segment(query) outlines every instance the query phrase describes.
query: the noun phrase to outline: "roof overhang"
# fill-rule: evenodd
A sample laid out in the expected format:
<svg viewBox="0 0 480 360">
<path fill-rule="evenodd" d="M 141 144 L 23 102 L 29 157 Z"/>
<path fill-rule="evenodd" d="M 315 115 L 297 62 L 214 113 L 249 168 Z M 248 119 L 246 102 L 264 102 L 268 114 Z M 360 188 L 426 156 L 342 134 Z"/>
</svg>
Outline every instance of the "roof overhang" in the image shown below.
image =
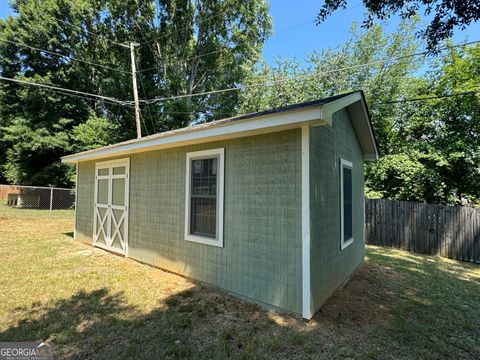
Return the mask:
<svg viewBox="0 0 480 360">
<path fill-rule="evenodd" d="M 377 160 L 379 157 L 379 152 L 370 117 L 365 98 L 363 92 L 358 92 L 352 95 L 357 99 L 346 106 L 348 112 L 352 121 L 352 125 L 357 136 L 360 145 L 364 155 L 364 160 Z"/>
<path fill-rule="evenodd" d="M 352 121 L 366 159 L 377 159 L 378 155 L 365 101 L 361 91 L 343 96 L 336 100 L 323 104 L 313 104 L 303 107 L 293 107 L 286 110 L 281 110 L 216 121 L 161 133 L 108 146 L 62 157 L 62 163 L 73 163 L 119 156 L 136 153 L 168 148 L 242 137 L 274 132 L 308 126 L 332 125 L 333 114 L 343 108 L 347 108 L 353 121 Z"/>
</svg>

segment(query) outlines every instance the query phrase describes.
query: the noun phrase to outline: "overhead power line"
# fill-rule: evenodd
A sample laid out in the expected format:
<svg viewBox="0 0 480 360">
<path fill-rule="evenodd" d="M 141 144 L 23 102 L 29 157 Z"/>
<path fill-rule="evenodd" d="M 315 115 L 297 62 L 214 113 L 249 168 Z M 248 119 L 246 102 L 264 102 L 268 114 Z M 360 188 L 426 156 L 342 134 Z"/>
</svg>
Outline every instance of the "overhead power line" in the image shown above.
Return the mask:
<svg viewBox="0 0 480 360">
<path fill-rule="evenodd" d="M 223 49 L 219 49 L 204 53 L 187 58 L 186 60 L 198 59 L 220 52 L 227 50 L 231 50 L 230 49 L 222 48 Z M 309 21 L 301 23 L 279 30 L 275 35 L 282 33 L 287 32 L 305 25 L 314 23 L 312 21 Z M 236 47 L 247 44 L 251 41 L 248 40 L 246 41 L 235 44 Z"/>
<path fill-rule="evenodd" d="M 276 36 L 281 33 L 287 32 L 295 29 L 309 24 L 313 24 L 313 21 L 309 20 L 301 23 L 295 24 L 291 26 L 281 29 L 272 35 Z M 200 54 L 189 57 L 183 61 L 187 61 L 195 59 L 199 59 L 209 55 L 224 51 L 233 50 L 230 48 L 222 48 L 219 49 Z M 144 69 L 138 72 L 145 72 L 153 70 L 158 69 L 158 67 L 149 67 L 151 68 Z M 358 5 L 354 6 L 345 9 L 346 11 L 354 9 L 363 6 L 363 3 Z M 247 44 L 251 41 L 248 40 L 246 41 L 240 42 L 234 45 L 238 47 L 242 45 Z M 159 38 L 167 36 L 165 35 Z"/>
<path fill-rule="evenodd" d="M 291 77 L 287 77 L 275 80 L 266 81 L 266 82 L 235 86 L 235 87 L 214 90 L 205 92 L 167 97 L 157 98 L 141 101 L 146 104 L 183 98 L 195 97 L 242 90 L 256 87 L 269 86 L 315 76 L 320 76 L 347 70 L 351 70 L 384 63 L 392 61 L 398 61 L 414 57 L 431 54 L 429 51 L 422 51 L 420 52 L 414 53 L 401 56 L 384 59 L 366 63 L 352 65 L 326 71 L 302 75 Z M 480 40 L 449 46 L 447 46 L 438 50 L 441 51 L 459 47 L 463 47 L 474 44 L 480 43 Z"/>
<path fill-rule="evenodd" d="M 211 51 L 197 55 L 191 56 L 185 59 L 184 61 L 190 61 L 188 60 L 199 59 L 219 52 L 231 50 L 233 49 L 229 48 L 222 48 L 215 50 Z M 276 34 L 292 30 L 299 27 L 306 25 L 310 23 L 314 23 L 311 21 L 307 21 L 309 22 L 303 22 L 281 30 L 276 33 Z M 147 68 L 140 71 L 138 72 L 145 72 L 153 70 L 158 69 L 158 67 L 149 67 L 151 68 Z M 248 40 L 246 41 L 240 42 L 234 45 L 238 47 L 242 45 L 247 44 L 251 41 Z"/>
<path fill-rule="evenodd" d="M 87 33 L 91 35 L 111 43 L 118 46 L 125 47 L 125 43 L 121 43 L 110 39 L 100 34 L 87 30 L 79 25 L 75 25 L 67 21 L 60 19 L 56 17 L 51 14 L 43 13 L 42 16 L 47 16 L 70 27 L 78 29 Z M 144 45 L 153 42 L 158 41 L 158 40 L 170 35 L 171 34 L 166 34 L 155 38 L 157 39 L 148 40 L 144 36 L 145 41 L 137 44 L 140 45 Z M 198 24 L 208 21 L 219 16 L 223 14 L 223 11 L 213 15 L 205 19 L 198 22 Z M 186 28 L 178 29 L 172 32 L 174 34 L 180 32 L 184 30 L 187 30 L 191 27 Z M 136 22 L 136 21 L 133 17 L 132 19 Z"/>
<path fill-rule="evenodd" d="M 417 102 L 426 101 L 436 99 L 463 96 L 468 95 L 472 95 L 480 93 L 480 90 L 474 90 L 470 91 L 465 92 L 448 94 L 431 96 L 426 97 L 410 98 L 401 99 L 392 101 L 382 102 L 376 104 L 393 104 L 398 103 Z M 162 111 L 162 113 L 171 114 L 188 114 L 192 115 L 196 114 L 203 113 L 202 111 L 180 112 L 182 111 Z M 216 113 L 218 114 L 228 116 L 239 116 L 248 115 L 248 113 L 235 114 L 233 111 L 229 113 Z"/>
<path fill-rule="evenodd" d="M 38 87 L 42 88 L 56 91 L 68 94 L 87 97 L 92 100 L 97 99 L 116 104 L 123 106 L 132 106 L 132 103 L 129 101 L 124 101 L 113 98 L 100 95 L 83 92 L 66 88 L 43 84 L 17 79 L 10 78 L 2 76 L 0 76 L 0 80 L 26 85 Z"/>
<path fill-rule="evenodd" d="M 116 71 L 127 74 L 130 74 L 130 72 L 117 68 L 115 68 L 80 58 L 71 56 L 40 48 L 21 43 L 16 42 L 9 40 L 4 39 L 0 39 L 0 42 L 9 43 L 17 46 L 31 49 L 35 51 L 42 52 L 59 57 L 65 58 L 73 61 L 85 63 L 94 66 L 100 67 L 111 70 Z"/>
<path fill-rule="evenodd" d="M 474 90 L 473 91 L 469 91 L 458 93 L 454 93 L 450 94 L 413 98 L 408 98 L 391 101 L 376 103 L 379 104 L 389 104 L 402 103 L 415 102 L 428 101 L 428 100 L 445 98 L 463 96 L 468 95 L 472 95 L 480 93 L 480 90 Z M 174 114 L 195 115 L 207 113 L 208 112 L 197 110 L 199 111 L 172 111 L 169 110 L 165 111 L 161 111 L 162 114 Z M 215 114 L 230 117 L 235 116 L 233 117 L 238 117 L 250 114 L 251 113 L 243 113 L 227 112 L 229 113 L 221 112 L 214 112 Z"/>
<path fill-rule="evenodd" d="M 90 97 L 82 95 L 74 94 L 64 91 L 60 90 L 46 89 L 45 90 L 64 95 L 81 99 L 91 101 L 97 101 L 102 104 L 103 104 L 105 110 L 106 110 L 105 105 L 105 101 L 101 99 L 97 99 Z M 123 105 L 116 103 L 109 102 L 109 105 L 112 105 L 117 106 L 122 109 L 127 109 L 125 108 L 133 109 L 133 107 L 129 105 Z"/>
<path fill-rule="evenodd" d="M 426 97 L 408 98 L 390 101 L 383 102 L 377 103 L 380 104 L 392 104 L 399 103 L 416 102 L 425 101 L 435 99 L 437 99 L 453 97 L 469 95 L 472 95 L 480 93 L 480 90 L 471 90 L 473 91 L 468 91 L 459 93 L 455 93 L 440 95 L 430 96 Z"/>
</svg>

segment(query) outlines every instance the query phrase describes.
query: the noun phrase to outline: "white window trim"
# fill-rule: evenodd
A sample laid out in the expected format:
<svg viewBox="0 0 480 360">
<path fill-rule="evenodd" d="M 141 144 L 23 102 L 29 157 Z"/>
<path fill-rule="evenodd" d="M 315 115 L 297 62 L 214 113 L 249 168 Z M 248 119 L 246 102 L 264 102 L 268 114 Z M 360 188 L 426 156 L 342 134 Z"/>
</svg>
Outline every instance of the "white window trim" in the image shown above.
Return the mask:
<svg viewBox="0 0 480 360">
<path fill-rule="evenodd" d="M 186 188 L 185 195 L 185 240 L 219 247 L 223 247 L 224 210 L 224 148 L 219 148 L 200 151 L 186 153 L 186 180 L 185 184 Z M 218 157 L 219 161 L 217 167 L 218 178 L 217 183 L 217 206 L 216 237 L 215 239 L 198 235 L 190 234 L 190 211 L 191 203 L 190 199 L 191 191 L 191 160 L 210 158 L 212 157 Z"/>
<path fill-rule="evenodd" d="M 341 250 L 343 250 L 353 243 L 354 240 L 353 235 L 353 227 L 352 230 L 352 237 L 345 241 L 344 240 L 344 203 L 343 170 L 344 168 L 348 168 L 352 170 L 352 203 L 353 201 L 353 163 L 342 158 L 340 160 L 340 182 L 341 196 L 340 200 L 341 216 Z M 353 225 L 353 213 L 352 215 L 352 227 Z M 352 206 L 352 213 L 353 211 L 353 204 Z"/>
</svg>

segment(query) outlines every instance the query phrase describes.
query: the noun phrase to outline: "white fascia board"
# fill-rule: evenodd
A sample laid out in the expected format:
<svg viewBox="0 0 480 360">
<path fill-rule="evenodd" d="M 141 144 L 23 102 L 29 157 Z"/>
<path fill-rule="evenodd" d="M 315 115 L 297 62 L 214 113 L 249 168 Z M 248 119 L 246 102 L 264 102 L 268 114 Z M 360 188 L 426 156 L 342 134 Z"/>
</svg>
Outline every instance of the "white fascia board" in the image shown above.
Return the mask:
<svg viewBox="0 0 480 360">
<path fill-rule="evenodd" d="M 342 109 L 352 104 L 357 101 L 362 101 L 361 93 L 357 92 L 329 103 L 323 106 L 320 110 L 320 117 L 324 120 L 330 125 L 332 125 L 333 119 L 333 114 Z"/>
<path fill-rule="evenodd" d="M 374 136 L 372 126 L 369 120 L 369 117 L 365 102 L 361 99 L 353 103 L 348 106 L 347 109 L 351 118 L 353 119 L 352 124 L 356 133 L 358 139 L 361 145 L 362 150 L 364 155 L 364 160 L 377 160 L 379 156 L 378 150 Z"/>
<path fill-rule="evenodd" d="M 379 158 L 379 154 L 374 135 L 372 125 L 368 119 L 368 111 L 366 107 L 366 104 L 363 100 L 361 101 L 363 112 L 365 115 L 367 124 L 365 125 L 368 129 L 370 136 L 370 137 L 373 142 L 374 152 L 373 154 L 365 153 L 364 155 L 364 159 L 367 160 L 378 160 Z"/>
<path fill-rule="evenodd" d="M 374 137 L 372 128 L 369 119 L 368 113 L 365 102 L 360 92 L 357 92 L 324 105 L 320 110 L 321 114 L 320 117 L 330 125 L 332 125 L 333 119 L 333 114 L 344 108 L 348 108 L 351 116 L 354 121 L 353 126 L 359 140 L 362 145 L 362 150 L 368 150 L 364 154 L 364 160 L 377 160 L 379 156 Z"/>
<path fill-rule="evenodd" d="M 63 157 L 62 162 L 67 163 L 71 163 L 123 155 L 160 149 L 174 147 L 247 136 L 279 131 L 301 127 L 307 125 L 314 126 L 323 125 L 327 123 L 321 116 L 321 110 L 320 106 L 303 109 L 296 109 L 291 111 L 257 117 L 229 122 L 220 123 L 202 127 L 182 130 L 170 135 L 161 136 L 162 134 L 149 138 L 123 143 Z"/>
</svg>

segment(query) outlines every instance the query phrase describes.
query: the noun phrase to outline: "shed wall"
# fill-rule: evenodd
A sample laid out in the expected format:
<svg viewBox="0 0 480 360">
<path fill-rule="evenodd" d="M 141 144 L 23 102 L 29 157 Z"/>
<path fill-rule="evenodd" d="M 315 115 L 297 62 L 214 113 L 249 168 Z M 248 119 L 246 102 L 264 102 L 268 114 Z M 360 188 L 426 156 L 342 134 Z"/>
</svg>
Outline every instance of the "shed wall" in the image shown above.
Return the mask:
<svg viewBox="0 0 480 360">
<path fill-rule="evenodd" d="M 301 138 L 300 129 L 281 132 L 136 154 L 130 155 L 129 257 L 220 287 L 238 295 L 263 303 L 280 307 L 298 313 L 302 312 L 301 245 Z M 211 149 L 225 147 L 224 248 L 184 241 L 186 152 Z M 78 239 L 91 243 L 93 230 L 94 161 L 79 163 L 79 175 L 76 232 Z"/>
<path fill-rule="evenodd" d="M 77 178 L 78 178 L 76 186 L 76 210 L 75 215 L 76 219 L 75 224 L 75 238 L 81 241 L 92 244 L 93 232 L 93 225 L 94 195 L 95 179 L 94 175 L 95 169 L 95 162 L 83 162 L 78 164 L 77 171 L 78 171 Z"/>
<path fill-rule="evenodd" d="M 324 126 L 311 128 L 310 135 L 310 180 L 311 256 L 310 260 L 311 274 L 311 296 L 313 304 L 313 310 L 317 311 L 320 307 L 337 288 L 342 285 L 362 262 L 365 252 L 364 229 L 364 182 L 363 155 L 350 120 L 347 110 L 343 109 L 333 115 L 333 126 Z M 341 248 L 340 224 L 341 220 L 340 188 L 340 157 L 353 163 L 353 243 L 343 250 Z"/>
</svg>

